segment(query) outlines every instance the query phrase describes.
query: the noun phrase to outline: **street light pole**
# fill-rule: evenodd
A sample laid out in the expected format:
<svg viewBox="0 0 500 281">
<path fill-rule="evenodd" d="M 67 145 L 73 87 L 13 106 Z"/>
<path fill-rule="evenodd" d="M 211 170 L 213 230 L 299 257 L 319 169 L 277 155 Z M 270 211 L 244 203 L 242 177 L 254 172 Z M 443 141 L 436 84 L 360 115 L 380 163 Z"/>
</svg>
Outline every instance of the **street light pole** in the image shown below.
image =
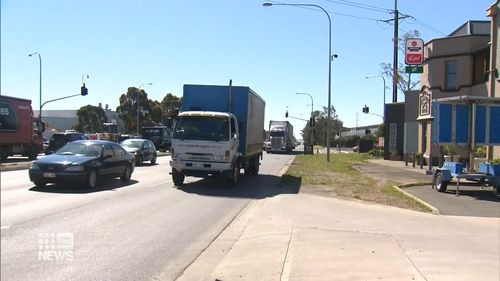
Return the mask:
<svg viewBox="0 0 500 281">
<path fill-rule="evenodd" d="M 306 95 L 310 97 L 311 99 L 311 118 L 309 122 L 310 122 L 310 128 L 311 128 L 310 132 L 311 136 L 310 135 L 311 142 L 312 147 L 314 145 L 314 141 L 313 126 L 312 121 L 311 123 L 313 116 L 313 106 L 314 108 L 313 98 L 310 94 L 306 93 L 295 93 L 298 95 Z"/>
<path fill-rule="evenodd" d="M 140 112 L 140 92 L 141 88 L 145 85 L 152 85 L 152 83 L 143 83 L 138 87 L 137 102 L 137 118 L 136 123 L 137 121 L 136 128 L 136 133 L 138 137 L 139 135 L 139 130 Z"/>
<path fill-rule="evenodd" d="M 365 79 L 376 78 L 374 77 L 379 77 L 383 79 L 383 87 L 384 85 L 383 94 L 383 113 L 384 119 L 385 121 L 386 111 L 385 107 L 386 101 L 386 81 L 384 76 L 380 75 L 376 75 L 374 76 L 366 76 Z"/>
<path fill-rule="evenodd" d="M 325 9 L 318 5 L 314 4 L 297 4 L 281 3 L 277 4 L 273 3 L 267 3 L 263 3 L 263 7 L 269 7 L 274 5 L 279 6 L 286 6 L 311 7 L 315 7 L 323 11 L 326 15 L 328 19 L 329 23 L 329 45 L 328 58 L 329 62 L 328 81 L 328 109 L 327 130 L 327 162 L 330 162 L 330 136 L 331 102 L 331 63 L 333 59 L 331 49 L 331 20 L 329 13 Z"/>
<path fill-rule="evenodd" d="M 41 122 L 42 112 L 42 62 L 41 55 L 37 52 L 33 52 L 35 53 L 29 54 L 29 57 L 31 57 L 34 55 L 38 55 L 39 61 L 39 119 Z"/>
</svg>

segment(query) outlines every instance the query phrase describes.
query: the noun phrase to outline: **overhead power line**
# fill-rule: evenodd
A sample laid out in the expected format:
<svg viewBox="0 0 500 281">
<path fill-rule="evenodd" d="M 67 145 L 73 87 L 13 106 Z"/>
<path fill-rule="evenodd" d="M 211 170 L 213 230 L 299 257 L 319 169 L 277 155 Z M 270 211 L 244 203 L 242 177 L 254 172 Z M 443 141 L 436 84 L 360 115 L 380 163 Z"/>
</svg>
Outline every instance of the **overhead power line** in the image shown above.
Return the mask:
<svg viewBox="0 0 500 281">
<path fill-rule="evenodd" d="M 345 13 L 341 13 L 335 12 L 329 10 L 325 10 L 330 14 L 342 16 L 354 18 L 367 20 L 372 21 L 381 22 L 384 21 L 380 19 L 367 17 L 349 14 Z M 293 7 L 304 9 L 315 11 L 319 11 L 319 10 L 312 7 L 299 6 L 295 6 Z M 286 4 L 286 3 L 278 1 L 271 1 L 273 0 L 269 1 L 269 2 L 277 4 Z"/>
<path fill-rule="evenodd" d="M 427 24 L 422 21 L 421 21 L 413 16 L 409 15 L 405 15 L 408 16 L 410 18 L 412 18 L 417 23 L 425 28 L 434 32 L 439 35 L 444 36 L 446 36 L 446 34 L 438 30 Z"/>
<path fill-rule="evenodd" d="M 324 0 L 331 3 L 334 3 L 348 6 L 353 7 L 369 10 L 378 12 L 387 13 L 391 12 L 391 10 L 385 8 L 369 5 L 352 1 L 342 0 Z"/>
</svg>

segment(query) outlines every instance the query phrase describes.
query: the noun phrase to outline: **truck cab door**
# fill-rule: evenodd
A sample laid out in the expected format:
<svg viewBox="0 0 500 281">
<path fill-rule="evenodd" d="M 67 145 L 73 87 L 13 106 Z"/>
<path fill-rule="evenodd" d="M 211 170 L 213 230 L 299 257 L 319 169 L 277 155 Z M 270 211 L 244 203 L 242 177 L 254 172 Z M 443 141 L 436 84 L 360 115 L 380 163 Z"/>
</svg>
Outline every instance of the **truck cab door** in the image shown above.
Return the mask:
<svg viewBox="0 0 500 281">
<path fill-rule="evenodd" d="M 239 146 L 239 140 L 240 136 L 239 132 L 238 121 L 237 123 L 235 117 L 231 117 L 230 120 L 230 137 L 231 147 L 235 147 L 235 152 L 236 154 Z"/>
</svg>

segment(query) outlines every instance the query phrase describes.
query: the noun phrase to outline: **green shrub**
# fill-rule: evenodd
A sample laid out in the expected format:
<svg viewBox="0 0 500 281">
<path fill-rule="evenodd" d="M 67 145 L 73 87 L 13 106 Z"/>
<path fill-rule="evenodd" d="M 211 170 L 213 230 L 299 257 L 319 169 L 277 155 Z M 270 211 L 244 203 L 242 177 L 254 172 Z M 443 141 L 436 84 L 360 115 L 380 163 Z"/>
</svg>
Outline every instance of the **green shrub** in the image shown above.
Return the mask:
<svg viewBox="0 0 500 281">
<path fill-rule="evenodd" d="M 481 146 L 477 147 L 475 151 L 476 155 L 476 157 L 481 158 L 485 158 L 486 156 L 486 147 L 484 146 Z"/>
</svg>

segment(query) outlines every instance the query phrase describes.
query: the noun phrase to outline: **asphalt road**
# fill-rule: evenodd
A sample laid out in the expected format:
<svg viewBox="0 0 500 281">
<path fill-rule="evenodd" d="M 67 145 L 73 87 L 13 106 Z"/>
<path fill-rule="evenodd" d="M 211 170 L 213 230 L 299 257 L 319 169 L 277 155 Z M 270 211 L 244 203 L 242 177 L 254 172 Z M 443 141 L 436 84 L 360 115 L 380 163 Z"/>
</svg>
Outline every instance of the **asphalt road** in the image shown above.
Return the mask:
<svg viewBox="0 0 500 281">
<path fill-rule="evenodd" d="M 1 280 L 153 280 L 159 275 L 174 279 L 195 259 L 251 200 L 285 192 L 290 193 L 297 192 L 279 187 L 277 174 L 294 155 L 264 154 L 260 175 L 253 177 L 244 177 L 235 188 L 223 188 L 223 182 L 213 179 L 186 178 L 186 185 L 178 189 L 173 187 L 170 175 L 169 157 L 159 157 L 157 165 L 136 167 L 129 184 L 122 184 L 119 179 L 106 181 L 93 190 L 75 186 L 48 186 L 40 191 L 29 182 L 27 170 L 0 172 L 1 194 Z"/>
</svg>

